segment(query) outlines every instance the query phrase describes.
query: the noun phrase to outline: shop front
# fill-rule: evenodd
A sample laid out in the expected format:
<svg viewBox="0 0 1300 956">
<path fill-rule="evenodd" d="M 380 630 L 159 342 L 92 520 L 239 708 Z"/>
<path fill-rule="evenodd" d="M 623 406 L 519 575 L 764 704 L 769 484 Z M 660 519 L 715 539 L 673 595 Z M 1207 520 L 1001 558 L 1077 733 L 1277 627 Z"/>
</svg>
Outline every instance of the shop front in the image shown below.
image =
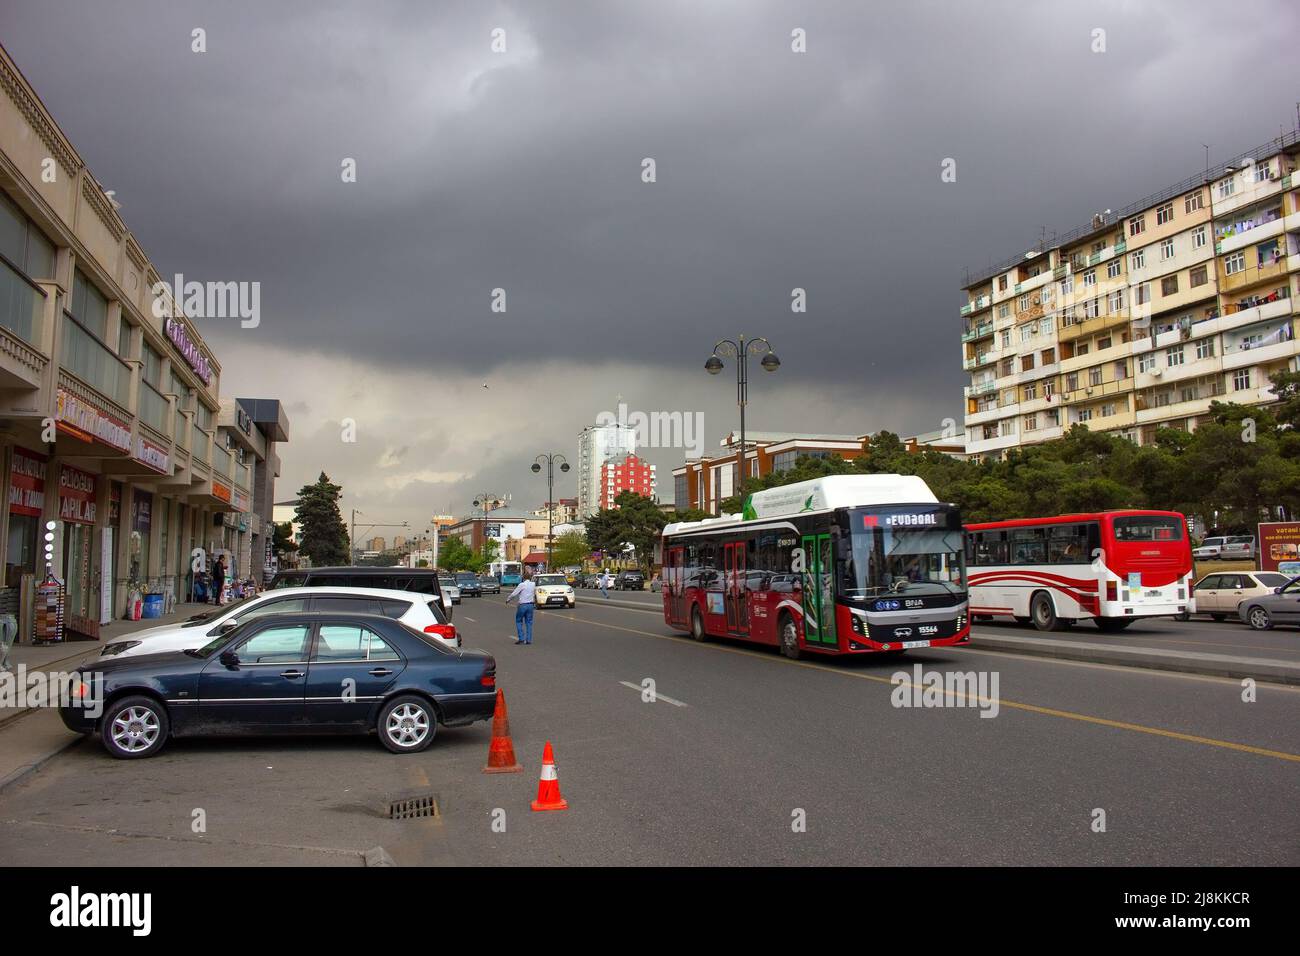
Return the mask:
<svg viewBox="0 0 1300 956">
<path fill-rule="evenodd" d="M 48 461 L 45 455 L 15 446 L 12 453 L 9 500 L 9 518 L 6 557 L 6 583 L 8 588 L 16 589 L 21 587 L 23 575 L 36 575 L 41 547 L 41 518 L 44 506 L 45 483 Z"/>
<path fill-rule="evenodd" d="M 97 476 L 68 465 L 61 465 L 59 480 L 59 502 L 60 530 L 63 547 L 62 577 L 65 584 L 65 632 L 68 639 L 98 640 L 99 636 L 100 612 L 100 555 L 95 543 Z"/>
</svg>

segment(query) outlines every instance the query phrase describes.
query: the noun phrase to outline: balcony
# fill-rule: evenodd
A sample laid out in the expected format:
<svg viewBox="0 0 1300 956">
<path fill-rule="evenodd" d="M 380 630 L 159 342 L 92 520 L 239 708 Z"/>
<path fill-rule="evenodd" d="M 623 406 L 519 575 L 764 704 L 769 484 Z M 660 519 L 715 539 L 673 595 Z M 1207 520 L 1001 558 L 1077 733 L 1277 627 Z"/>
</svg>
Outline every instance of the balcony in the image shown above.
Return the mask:
<svg viewBox="0 0 1300 956">
<path fill-rule="evenodd" d="M 123 361 L 65 312 L 63 319 L 62 365 L 84 382 L 111 400 L 119 407 L 126 407 L 130 381 L 130 369 Z"/>
<path fill-rule="evenodd" d="M 209 443 L 209 435 L 197 424 L 192 424 L 191 431 L 190 449 L 193 461 L 207 465 L 209 459 L 208 447 Z"/>
<path fill-rule="evenodd" d="M 1226 298 L 1235 292 L 1263 282 L 1276 280 L 1285 275 L 1287 257 L 1283 256 L 1264 265 L 1249 266 L 1230 275 L 1223 274 L 1220 280 L 1220 294 Z"/>
<path fill-rule="evenodd" d="M 960 315 L 965 316 L 969 315 L 972 310 L 972 304 L 968 304 L 960 307 Z"/>
<path fill-rule="evenodd" d="M 139 395 L 139 419 L 150 426 L 163 436 L 168 435 L 168 425 L 170 417 L 170 402 L 147 382 L 141 381 Z"/>
<path fill-rule="evenodd" d="M 47 298 L 45 291 L 10 266 L 4 259 L 0 257 L 0 327 L 12 334 L 25 346 L 33 349 L 38 348 L 41 340 L 41 322 Z"/>
<path fill-rule="evenodd" d="M 1238 342 L 1224 346 L 1222 364 L 1225 371 L 1251 366 L 1264 365 L 1283 361 L 1300 353 L 1289 324 L 1272 332 L 1261 342 L 1254 343 Z"/>
<path fill-rule="evenodd" d="M 993 322 L 983 322 L 963 333 L 962 338 L 962 343 L 968 343 L 985 337 L 992 336 L 994 332 Z"/>
<path fill-rule="evenodd" d="M 1281 235 L 1284 230 L 1284 220 L 1279 211 L 1271 219 L 1265 218 L 1254 224 L 1246 223 L 1244 229 L 1229 231 L 1216 241 L 1216 254 L 1227 254 L 1254 244 L 1266 241 L 1271 238 Z"/>
<path fill-rule="evenodd" d="M 214 442 L 211 453 L 212 474 L 214 478 L 220 477 L 229 480 L 232 472 L 232 459 L 228 450 Z"/>
<path fill-rule="evenodd" d="M 988 381 L 966 386 L 964 390 L 965 397 L 971 397 L 981 395 L 995 390 L 996 384 L 993 380 Z"/>
<path fill-rule="evenodd" d="M 1094 385 L 1087 384 L 1083 381 L 1073 390 L 1066 390 L 1061 393 L 1061 401 L 1066 404 L 1077 404 L 1085 402 L 1096 401 L 1107 397 L 1123 395 L 1133 390 L 1135 381 L 1131 378 L 1121 380 L 1109 381 Z"/>
<path fill-rule="evenodd" d="M 1125 309 L 1110 314 L 1079 320 L 1069 325 L 1061 324 L 1057 331 L 1058 341 L 1069 341 L 1082 337 L 1089 336 L 1108 329 L 1126 326 L 1131 318 L 1131 313 Z"/>
<path fill-rule="evenodd" d="M 966 372 L 996 362 L 996 357 L 989 352 L 983 352 L 978 354 L 973 358 L 968 358 L 963 361 L 963 368 Z"/>
</svg>

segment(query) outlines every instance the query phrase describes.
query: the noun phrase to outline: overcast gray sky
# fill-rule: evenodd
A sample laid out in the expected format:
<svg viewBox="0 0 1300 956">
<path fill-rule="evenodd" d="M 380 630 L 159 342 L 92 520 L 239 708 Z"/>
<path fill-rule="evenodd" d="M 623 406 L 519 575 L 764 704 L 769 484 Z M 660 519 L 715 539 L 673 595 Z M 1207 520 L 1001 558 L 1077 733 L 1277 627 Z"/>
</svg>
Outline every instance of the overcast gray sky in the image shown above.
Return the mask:
<svg viewBox="0 0 1300 956">
<path fill-rule="evenodd" d="M 1043 227 L 1060 233 L 1202 169 L 1206 142 L 1219 162 L 1295 126 L 1300 83 L 1284 40 L 1300 35 L 1300 8 L 1291 0 L 1255 0 L 1247 8 L 1208 2 L 967 3 L 729 2 L 202 3 L 4 0 L 0 38 L 105 187 L 161 274 L 261 283 L 261 326 L 209 319 L 201 327 L 223 366 L 223 393 L 282 398 L 292 418 L 279 495 L 286 498 L 323 468 L 373 520 L 426 524 L 430 512 L 464 513 L 477 490 L 509 493 L 530 509 L 545 499 L 544 482 L 527 470 L 537 452 L 562 451 L 576 464 L 577 432 L 621 396 L 633 410 L 702 413 L 709 447 L 737 423 L 732 372 L 709 378 L 701 367 L 719 337 L 767 335 L 784 362 L 778 374 L 751 373 L 750 430 L 928 431 L 962 415 L 958 304 L 964 272 L 1031 248 Z M 682 448 L 654 448 L 664 498 Z M 791 314 L 792 288 L 807 289 L 808 313 Z M 492 289 L 506 289 L 507 313 L 490 311 Z M 791 52 L 793 29 L 806 30 L 807 53 Z M 207 53 L 191 52 L 193 29 L 205 29 Z M 956 182 L 940 182 L 943 159 L 956 160 Z M 356 420 L 356 443 L 341 441 L 342 419 Z M 342 182 L 343 159 L 356 159 L 357 182 Z M 657 182 L 641 182 L 645 157 L 656 162 Z M 1105 52 L 1092 52 L 1096 28 L 1105 30 Z M 506 52 L 491 49 L 496 29 L 504 30 Z"/>
</svg>

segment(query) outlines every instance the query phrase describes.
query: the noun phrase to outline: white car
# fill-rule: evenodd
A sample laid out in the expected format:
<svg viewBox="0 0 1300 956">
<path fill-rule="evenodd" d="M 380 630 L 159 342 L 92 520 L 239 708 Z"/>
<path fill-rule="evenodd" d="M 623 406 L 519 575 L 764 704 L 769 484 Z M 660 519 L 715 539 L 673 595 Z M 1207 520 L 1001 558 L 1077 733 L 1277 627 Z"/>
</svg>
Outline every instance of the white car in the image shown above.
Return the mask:
<svg viewBox="0 0 1300 956">
<path fill-rule="evenodd" d="M 101 649 L 100 657 L 139 656 L 170 651 L 197 649 L 224 631 L 246 621 L 269 614 L 320 610 L 372 613 L 392 618 L 430 636 L 449 648 L 460 647 L 461 639 L 435 596 L 419 592 L 378 589 L 325 586 L 321 587 L 276 589 L 199 614 L 184 622 L 148 628 L 107 641 Z"/>
<path fill-rule="evenodd" d="M 453 577 L 439 575 L 439 587 L 444 597 L 454 605 L 460 604 L 462 596 L 460 588 Z"/>
<path fill-rule="evenodd" d="M 541 574 L 534 579 L 536 607 L 540 609 L 544 607 L 565 607 L 572 608 L 576 607 L 576 595 L 574 589 L 568 582 L 565 574 L 559 573 Z"/>
</svg>

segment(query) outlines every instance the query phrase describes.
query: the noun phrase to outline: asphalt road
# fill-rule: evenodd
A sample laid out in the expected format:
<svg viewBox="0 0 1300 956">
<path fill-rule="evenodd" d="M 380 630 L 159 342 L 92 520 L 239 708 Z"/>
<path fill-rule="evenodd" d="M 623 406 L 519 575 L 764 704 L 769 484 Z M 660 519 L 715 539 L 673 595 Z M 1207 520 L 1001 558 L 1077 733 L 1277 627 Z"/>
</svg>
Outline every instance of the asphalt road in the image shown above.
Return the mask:
<svg viewBox="0 0 1300 956">
<path fill-rule="evenodd" d="M 1299 862 L 1300 690 L 1262 685 L 1250 704 L 1235 681 L 960 649 L 922 652 L 893 662 L 869 659 L 791 662 L 768 650 L 727 642 L 700 644 L 670 633 L 655 613 L 605 605 L 596 592 L 580 592 L 578 610 L 538 612 L 534 647 L 514 647 L 512 613 L 497 596 L 465 600 L 455 617 L 468 643 L 495 653 L 523 773 L 484 776 L 489 725 L 441 731 L 431 750 L 413 757 L 390 756 L 373 738 L 175 741 L 157 759 L 112 761 L 93 740 L 77 745 L 0 795 L 0 864 L 226 864 L 281 862 L 356 866 L 361 851 L 380 844 L 401 864 L 854 864 L 1295 865 Z M 997 674 L 998 711 L 981 706 L 895 707 L 891 675 L 920 664 L 925 672 Z M 531 813 L 543 744 L 553 741 L 567 812 Z M 437 795 L 440 817 L 392 822 L 380 814 L 388 800 L 420 792 Z M 658 699 L 643 701 L 645 680 L 653 680 Z M 196 834 L 192 823 L 201 808 L 207 830 Z M 956 692 L 948 702 L 980 703 Z"/>
</svg>

